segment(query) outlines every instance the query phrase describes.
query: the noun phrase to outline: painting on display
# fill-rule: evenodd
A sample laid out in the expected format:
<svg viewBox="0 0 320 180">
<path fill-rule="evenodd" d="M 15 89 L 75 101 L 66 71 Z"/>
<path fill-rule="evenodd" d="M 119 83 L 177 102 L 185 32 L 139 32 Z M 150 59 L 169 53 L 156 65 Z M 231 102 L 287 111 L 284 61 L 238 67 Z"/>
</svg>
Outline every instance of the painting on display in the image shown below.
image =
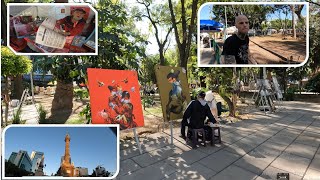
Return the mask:
<svg viewBox="0 0 320 180">
<path fill-rule="evenodd" d="M 180 67 L 157 66 L 155 66 L 155 69 L 158 87 L 159 88 L 162 107 L 163 115 L 165 121 L 180 119 L 183 117 L 183 113 L 191 99 L 190 97 L 187 78 L 186 74 L 186 70 Z"/>
<path fill-rule="evenodd" d="M 121 130 L 144 126 L 144 122 L 142 108 L 141 100 L 140 96 L 137 72 L 129 70 L 118 70 L 98 69 L 90 68 L 87 70 L 88 74 L 89 88 L 92 120 L 92 124 L 120 124 L 120 128 Z"/>
</svg>

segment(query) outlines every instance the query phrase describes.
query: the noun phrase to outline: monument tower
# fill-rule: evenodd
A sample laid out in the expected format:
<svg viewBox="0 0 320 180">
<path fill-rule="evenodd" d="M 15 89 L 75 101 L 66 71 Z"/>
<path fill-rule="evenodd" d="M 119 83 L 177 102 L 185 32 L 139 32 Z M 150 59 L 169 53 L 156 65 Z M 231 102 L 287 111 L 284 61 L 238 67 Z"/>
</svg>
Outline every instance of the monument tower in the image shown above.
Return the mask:
<svg viewBox="0 0 320 180">
<path fill-rule="evenodd" d="M 74 169 L 75 169 L 73 164 L 71 164 L 70 149 L 70 137 L 68 133 L 65 138 L 65 151 L 64 158 L 62 164 L 61 163 L 62 176 L 67 177 L 73 177 L 74 175 Z"/>
</svg>

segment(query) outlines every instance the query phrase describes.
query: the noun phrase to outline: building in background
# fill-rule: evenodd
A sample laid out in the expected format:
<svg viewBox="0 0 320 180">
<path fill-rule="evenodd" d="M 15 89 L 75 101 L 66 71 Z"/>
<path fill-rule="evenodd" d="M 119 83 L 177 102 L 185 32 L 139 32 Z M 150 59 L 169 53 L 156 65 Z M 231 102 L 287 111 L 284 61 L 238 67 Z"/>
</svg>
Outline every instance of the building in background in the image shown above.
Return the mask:
<svg viewBox="0 0 320 180">
<path fill-rule="evenodd" d="M 79 177 L 87 177 L 88 175 L 88 168 L 80 167 L 76 167 L 75 170 L 75 175 Z"/>
<path fill-rule="evenodd" d="M 14 152 L 12 152 L 9 158 L 9 161 L 12 163 L 14 163 L 14 159 L 15 160 L 18 153 Z"/>
<path fill-rule="evenodd" d="M 32 161 L 29 156 L 27 152 L 27 151 L 20 150 L 18 153 L 14 152 L 13 151 L 9 158 L 9 161 L 17 166 L 18 168 L 23 169 L 29 172 L 32 172 Z"/>
<path fill-rule="evenodd" d="M 73 163 L 71 163 L 70 148 L 70 137 L 68 133 L 65 138 L 65 153 L 64 155 L 61 159 L 62 161 L 59 169 L 57 173 L 58 176 L 70 177 L 74 177 L 78 175 L 76 174 L 75 173 L 75 168 Z"/>
<path fill-rule="evenodd" d="M 31 157 L 30 155 L 32 162 L 32 172 L 35 173 L 39 167 L 39 165 L 40 165 L 43 158 L 44 158 L 44 154 L 43 152 L 33 151 L 32 150 Z"/>
</svg>

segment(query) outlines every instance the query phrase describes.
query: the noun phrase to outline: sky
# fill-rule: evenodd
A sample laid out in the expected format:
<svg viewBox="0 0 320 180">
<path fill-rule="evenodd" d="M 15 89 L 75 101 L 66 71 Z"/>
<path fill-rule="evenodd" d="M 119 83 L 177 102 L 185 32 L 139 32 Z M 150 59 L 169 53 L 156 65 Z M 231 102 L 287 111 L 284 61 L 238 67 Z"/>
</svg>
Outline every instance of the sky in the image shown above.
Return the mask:
<svg viewBox="0 0 320 180">
<path fill-rule="evenodd" d="M 211 19 L 211 18 L 213 15 L 212 11 L 211 13 L 212 5 L 209 4 L 205 6 L 201 9 L 200 14 L 200 19 Z M 271 20 L 278 19 L 279 17 L 279 13 L 277 12 L 275 13 L 271 13 L 267 15 L 267 20 Z M 305 17 L 306 15 L 306 7 L 305 5 L 302 11 L 302 16 Z M 284 13 L 280 13 L 281 18 L 283 19 L 285 18 L 285 14 Z M 292 13 L 288 14 L 287 18 L 291 19 L 291 14 Z"/>
<path fill-rule="evenodd" d="M 65 148 L 65 144 L 64 140 L 67 133 L 69 133 L 71 139 L 70 142 L 70 149 L 71 161 L 74 162 L 75 167 L 83 167 L 88 168 L 88 173 L 92 174 L 93 170 L 96 166 L 101 165 L 111 172 L 115 173 L 117 169 L 117 139 L 115 134 L 107 127 L 12 127 L 7 130 L 5 136 L 5 158 L 8 160 L 12 152 L 17 152 L 20 150 L 24 150 L 28 152 L 29 156 L 33 150 L 43 152 L 45 157 L 43 163 L 47 165 L 44 169 L 45 174 L 49 175 L 56 173 L 60 166 L 61 158 L 64 154 Z"/>
</svg>

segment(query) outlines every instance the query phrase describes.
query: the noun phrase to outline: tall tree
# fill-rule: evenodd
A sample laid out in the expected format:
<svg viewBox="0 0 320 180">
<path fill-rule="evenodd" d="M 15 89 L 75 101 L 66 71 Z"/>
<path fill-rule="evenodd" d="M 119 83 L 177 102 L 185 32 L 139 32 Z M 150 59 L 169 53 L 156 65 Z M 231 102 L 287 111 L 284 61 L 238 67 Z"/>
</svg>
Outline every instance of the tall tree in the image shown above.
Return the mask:
<svg viewBox="0 0 320 180">
<path fill-rule="evenodd" d="M 291 5 L 292 17 L 292 24 L 293 34 L 293 38 L 296 39 L 296 34 L 295 19 L 295 12 L 294 14 L 295 10 L 294 12 L 295 6 L 293 5 Z"/>
<path fill-rule="evenodd" d="M 5 0 L 2 0 L 1 3 L 1 41 L 2 39 L 1 45 L 6 45 L 7 43 L 7 7 L 4 1 Z"/>
<path fill-rule="evenodd" d="M 320 22 L 320 3 L 311 2 L 310 0 L 310 28 L 309 26 L 310 46 L 309 59 L 307 63 L 309 64 L 312 71 L 312 74 L 317 74 L 315 73 L 320 72 Z"/>
<path fill-rule="evenodd" d="M 25 56 L 19 56 L 14 54 L 9 48 L 5 47 L 1 47 L 1 56 L 2 54 L 1 61 L 1 74 L 4 78 L 5 87 L 4 88 L 4 102 L 6 107 L 5 114 L 5 125 L 7 125 L 8 114 L 10 98 L 10 89 L 9 84 L 10 80 L 14 78 L 15 76 L 23 74 L 30 72 L 32 65 L 31 60 L 29 59 Z"/>
<path fill-rule="evenodd" d="M 179 51 L 179 66 L 184 68 L 187 69 L 187 63 L 189 59 L 190 55 L 191 45 L 193 33 L 195 32 L 195 25 L 196 17 L 198 6 L 198 0 L 192 0 L 189 5 L 185 0 L 180 0 L 180 4 L 178 4 L 182 7 L 177 7 L 175 8 L 172 2 L 172 0 L 169 0 L 169 6 L 172 24 L 173 25 L 176 43 Z M 178 26 L 178 19 L 181 19 L 181 34 L 179 33 Z M 188 17 L 187 13 L 186 12 L 187 9 L 191 9 L 191 17 Z"/>
<path fill-rule="evenodd" d="M 213 5 L 212 8 L 212 12 L 214 15 L 214 20 L 225 23 L 225 12 L 227 15 L 228 22 L 228 26 L 234 26 L 236 16 L 241 15 L 241 14 L 246 15 L 250 23 L 250 28 L 260 28 L 262 22 L 266 20 L 266 18 L 267 14 L 273 11 L 273 8 L 271 6 L 253 5 L 229 5 L 225 6 L 217 5 Z"/>
<path fill-rule="evenodd" d="M 143 18 L 147 18 L 151 24 L 153 28 L 155 35 L 156 40 L 159 48 L 160 61 L 160 65 L 165 65 L 165 47 L 168 42 L 169 38 L 169 36 L 171 33 L 173 29 L 172 24 L 170 20 L 169 11 L 167 4 L 154 4 L 154 0 L 137 0 L 137 4 L 138 3 L 144 6 L 144 10 L 140 11 L 139 10 L 135 17 Z M 163 31 L 166 34 L 164 38 L 161 35 Z"/>
<path fill-rule="evenodd" d="M 95 7 L 99 14 L 98 47 L 99 55 L 95 56 L 77 56 L 69 57 L 63 56 L 48 58 L 52 60 L 47 62 L 52 66 L 51 70 L 57 79 L 57 88 L 52 106 L 52 113 L 64 110 L 71 112 L 72 108 L 73 90 L 73 81 L 80 83 L 85 83 L 87 80 L 87 68 L 100 68 L 117 69 L 121 70 L 126 69 L 133 69 L 138 70 L 141 60 L 146 57 L 145 52 L 145 47 L 147 42 L 139 33 L 135 28 L 131 19 L 128 19 L 128 15 L 124 4 L 120 3 L 113 3 L 112 0 L 99 0 L 96 7 Z"/>
<path fill-rule="evenodd" d="M 54 98 L 52 102 L 51 113 L 51 119 L 61 112 L 66 113 L 67 110 L 68 114 L 65 118 L 67 119 L 68 115 L 70 115 L 72 111 L 73 105 L 73 79 L 71 75 L 70 77 L 70 74 L 74 67 L 74 61 L 76 61 L 77 57 L 78 56 L 55 56 L 51 58 L 52 62 L 52 72 L 54 76 L 55 76 L 57 80 L 57 84 L 56 91 L 54 95 Z"/>
</svg>

